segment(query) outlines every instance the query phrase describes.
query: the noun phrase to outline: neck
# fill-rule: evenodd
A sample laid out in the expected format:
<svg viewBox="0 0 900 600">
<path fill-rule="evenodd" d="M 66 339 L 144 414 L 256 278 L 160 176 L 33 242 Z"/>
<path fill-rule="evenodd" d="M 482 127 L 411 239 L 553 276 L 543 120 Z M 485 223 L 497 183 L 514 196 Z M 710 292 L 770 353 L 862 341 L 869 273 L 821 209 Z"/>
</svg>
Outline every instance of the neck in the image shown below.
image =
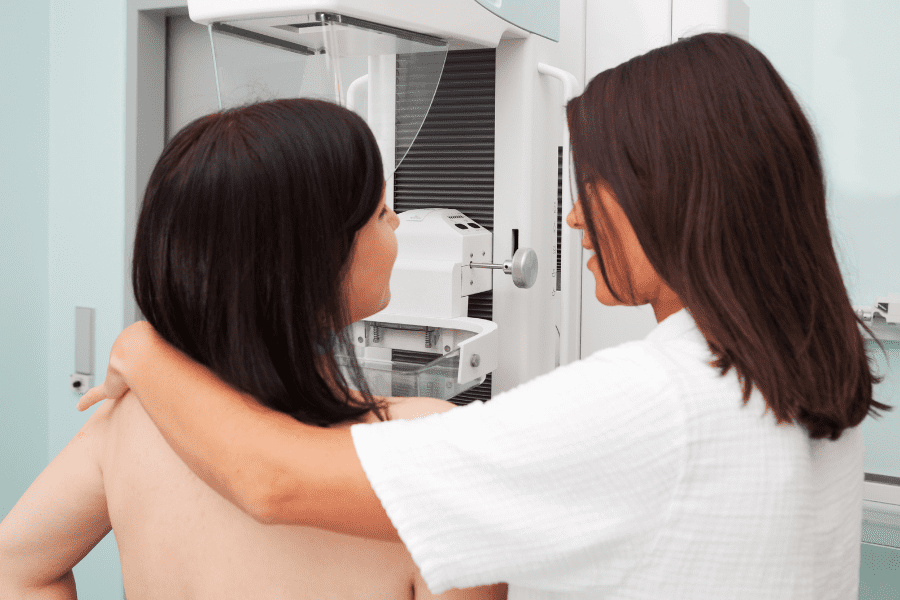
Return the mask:
<svg viewBox="0 0 900 600">
<path fill-rule="evenodd" d="M 660 323 L 669 316 L 681 310 L 684 306 L 679 297 L 667 286 L 661 285 L 658 293 L 655 298 L 650 299 L 650 303 L 653 308 L 657 322 Z"/>
</svg>

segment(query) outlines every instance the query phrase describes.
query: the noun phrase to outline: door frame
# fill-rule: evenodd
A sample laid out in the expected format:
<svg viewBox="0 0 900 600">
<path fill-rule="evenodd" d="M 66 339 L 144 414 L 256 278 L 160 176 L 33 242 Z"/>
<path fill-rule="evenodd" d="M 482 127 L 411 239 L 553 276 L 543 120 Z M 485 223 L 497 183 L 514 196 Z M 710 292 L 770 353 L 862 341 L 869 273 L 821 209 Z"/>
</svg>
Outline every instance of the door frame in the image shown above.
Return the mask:
<svg viewBox="0 0 900 600">
<path fill-rule="evenodd" d="M 124 272 L 124 326 L 127 327 L 141 318 L 131 287 L 131 267 L 137 215 L 150 174 L 164 147 L 166 130 L 166 60 L 167 48 L 166 17 L 187 14 L 187 0 L 127 0 L 126 32 L 125 185 L 123 232 L 126 252 Z"/>
</svg>

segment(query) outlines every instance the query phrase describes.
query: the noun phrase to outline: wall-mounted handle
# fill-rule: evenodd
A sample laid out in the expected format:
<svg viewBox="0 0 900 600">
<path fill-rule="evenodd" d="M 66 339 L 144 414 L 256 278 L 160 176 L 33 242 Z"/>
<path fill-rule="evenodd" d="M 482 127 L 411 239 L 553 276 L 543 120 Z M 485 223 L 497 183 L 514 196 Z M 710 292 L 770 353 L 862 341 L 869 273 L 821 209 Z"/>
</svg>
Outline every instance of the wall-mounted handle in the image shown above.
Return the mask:
<svg viewBox="0 0 900 600">
<path fill-rule="evenodd" d="M 91 386 L 94 367 L 94 308 L 76 307 L 75 312 L 75 372 L 70 377 L 70 388 L 81 394 L 85 393 Z"/>
<path fill-rule="evenodd" d="M 561 272 L 562 278 L 561 293 L 562 315 L 560 333 L 560 366 L 581 358 L 581 309 L 582 249 L 580 242 L 580 233 L 573 230 L 565 224 L 565 214 L 575 205 L 570 183 L 570 138 L 567 125 L 564 119 L 563 146 L 562 208 L 564 212 L 561 236 Z M 561 80 L 563 87 L 563 107 L 578 93 L 579 87 L 576 77 L 570 73 L 540 62 L 537 66 L 539 73 Z"/>
</svg>

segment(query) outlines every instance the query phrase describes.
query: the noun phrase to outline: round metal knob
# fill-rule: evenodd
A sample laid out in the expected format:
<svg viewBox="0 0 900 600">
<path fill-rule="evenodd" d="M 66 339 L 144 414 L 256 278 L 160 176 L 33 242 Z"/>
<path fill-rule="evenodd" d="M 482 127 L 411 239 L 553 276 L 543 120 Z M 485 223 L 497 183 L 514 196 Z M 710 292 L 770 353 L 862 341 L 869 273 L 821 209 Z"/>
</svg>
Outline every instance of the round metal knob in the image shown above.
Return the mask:
<svg viewBox="0 0 900 600">
<path fill-rule="evenodd" d="M 503 272 L 512 275 L 513 281 L 516 286 L 522 288 L 527 289 L 533 286 L 537 278 L 538 270 L 538 261 L 536 252 L 530 248 L 519 248 L 514 255 L 512 259 L 504 262 Z"/>
<path fill-rule="evenodd" d="M 519 248 L 515 253 L 512 259 L 506 260 L 502 265 L 487 263 L 469 263 L 470 268 L 502 269 L 504 273 L 512 275 L 514 284 L 518 287 L 526 289 L 532 287 L 536 280 L 538 269 L 538 261 L 536 252 L 532 249 L 528 248 Z"/>
</svg>

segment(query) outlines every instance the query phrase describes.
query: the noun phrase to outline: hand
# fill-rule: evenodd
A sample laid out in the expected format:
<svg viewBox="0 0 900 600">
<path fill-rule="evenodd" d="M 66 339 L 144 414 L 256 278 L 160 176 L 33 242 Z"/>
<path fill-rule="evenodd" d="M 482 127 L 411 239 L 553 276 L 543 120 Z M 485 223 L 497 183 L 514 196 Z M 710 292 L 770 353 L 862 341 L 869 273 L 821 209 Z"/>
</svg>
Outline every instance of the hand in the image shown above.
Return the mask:
<svg viewBox="0 0 900 600">
<path fill-rule="evenodd" d="M 80 412 L 105 399 L 118 400 L 125 396 L 130 389 L 119 367 L 120 361 L 129 337 L 133 335 L 142 328 L 146 329 L 150 327 L 146 322 L 137 322 L 124 330 L 115 341 L 110 354 L 106 377 L 103 383 L 91 389 L 81 397 L 76 407 Z"/>
<path fill-rule="evenodd" d="M 82 411 L 105 399 L 117 400 L 122 398 L 130 390 L 122 375 L 117 370 L 112 367 L 112 362 L 110 362 L 105 381 L 100 385 L 94 387 L 84 394 L 76 405 L 77 410 Z"/>
<path fill-rule="evenodd" d="M 92 388 L 82 396 L 76 406 L 77 410 L 82 411 L 105 399 L 117 400 L 122 398 L 129 390 L 123 379 L 115 383 L 110 383 L 111 377 L 108 372 L 106 379 L 103 384 Z M 116 391 L 110 392 L 111 389 Z"/>
</svg>

